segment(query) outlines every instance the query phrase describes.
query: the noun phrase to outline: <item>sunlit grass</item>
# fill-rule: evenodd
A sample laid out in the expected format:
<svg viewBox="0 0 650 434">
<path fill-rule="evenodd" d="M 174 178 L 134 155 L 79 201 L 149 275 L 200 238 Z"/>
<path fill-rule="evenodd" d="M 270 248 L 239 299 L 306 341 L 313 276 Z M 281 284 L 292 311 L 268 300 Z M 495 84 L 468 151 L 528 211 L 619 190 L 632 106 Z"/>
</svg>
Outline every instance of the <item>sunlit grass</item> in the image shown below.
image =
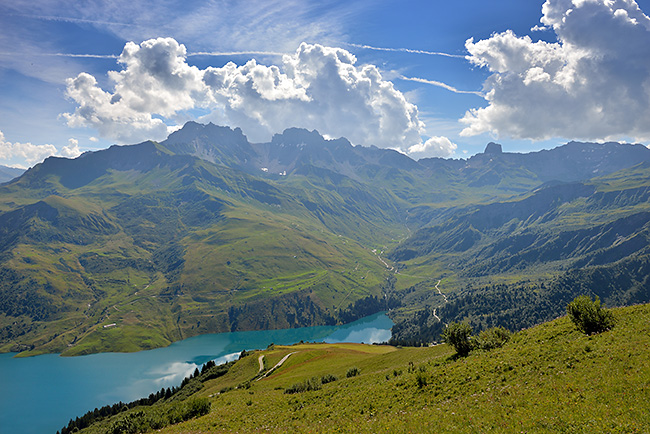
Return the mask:
<svg viewBox="0 0 650 434">
<path fill-rule="evenodd" d="M 212 412 L 202 418 L 164 429 L 163 433 L 234 432 L 380 432 L 384 433 L 431 432 L 644 432 L 650 422 L 650 368 L 645 361 L 650 354 L 650 306 L 642 305 L 615 310 L 620 323 L 611 331 L 589 337 L 579 332 L 568 319 L 564 318 L 518 333 L 502 348 L 486 352 L 476 351 L 466 358 L 456 359 L 446 344 L 430 348 L 397 348 L 378 346 L 311 344 L 298 345 L 254 353 L 240 361 L 226 377 L 212 381 L 199 395 L 212 397 Z M 225 384 L 233 386 L 257 374 L 259 353 L 269 358 L 269 366 L 288 352 L 296 352 L 275 372 L 263 380 L 251 382 L 250 387 L 217 393 Z M 282 391 L 294 383 L 326 374 L 337 376 L 339 380 L 323 385 L 320 390 L 287 395 Z M 352 366 L 359 367 L 360 375 L 346 379 L 345 372 Z"/>
</svg>

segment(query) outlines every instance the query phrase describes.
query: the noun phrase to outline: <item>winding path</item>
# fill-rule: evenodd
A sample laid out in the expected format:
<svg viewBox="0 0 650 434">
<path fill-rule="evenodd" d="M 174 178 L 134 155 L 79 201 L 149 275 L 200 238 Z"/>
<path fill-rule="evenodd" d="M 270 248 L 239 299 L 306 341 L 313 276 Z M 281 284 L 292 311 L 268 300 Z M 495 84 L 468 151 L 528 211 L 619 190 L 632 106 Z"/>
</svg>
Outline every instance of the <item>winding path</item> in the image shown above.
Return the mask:
<svg viewBox="0 0 650 434">
<path fill-rule="evenodd" d="M 270 369 L 262 376 L 255 381 L 257 381 L 261 380 L 269 375 L 282 365 L 290 356 L 296 353 L 297 353 L 297 350 L 286 355 L 274 366 Z M 263 356 L 259 356 L 261 357 L 259 359 L 261 366 L 263 362 L 262 360 Z"/>
<path fill-rule="evenodd" d="M 371 249 L 372 253 L 374 253 L 377 258 L 382 262 L 389 271 L 393 271 L 394 269 L 394 267 L 389 265 L 380 255 L 383 252 L 376 250 L 378 249 Z"/>
<path fill-rule="evenodd" d="M 443 297 L 445 305 L 448 301 L 447 296 L 440 291 L 439 284 L 441 283 L 441 279 L 436 283 L 435 288 L 439 294 Z M 442 303 L 435 308 L 433 310 L 433 315 L 438 321 L 442 323 L 442 322 L 441 318 L 437 315 L 437 309 L 441 307 L 442 307 Z"/>
<path fill-rule="evenodd" d="M 439 284 L 441 283 L 441 279 L 440 281 L 439 279 L 435 286 L 435 288 L 442 297 L 444 298 L 446 304 L 448 301 L 448 300 L 446 296 L 441 292 L 439 288 Z"/>
</svg>

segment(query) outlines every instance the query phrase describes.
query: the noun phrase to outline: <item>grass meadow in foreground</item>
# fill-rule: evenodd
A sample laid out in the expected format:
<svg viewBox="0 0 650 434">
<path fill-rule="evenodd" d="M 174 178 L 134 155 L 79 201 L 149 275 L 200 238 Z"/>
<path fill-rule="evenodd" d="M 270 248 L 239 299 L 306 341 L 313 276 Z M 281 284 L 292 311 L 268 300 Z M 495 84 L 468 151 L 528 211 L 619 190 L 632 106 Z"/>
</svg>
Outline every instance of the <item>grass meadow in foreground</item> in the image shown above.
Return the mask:
<svg viewBox="0 0 650 434">
<path fill-rule="evenodd" d="M 650 305 L 640 305 L 614 310 L 618 323 L 612 330 L 591 336 L 579 332 L 567 317 L 516 333 L 504 347 L 487 352 L 475 351 L 460 359 L 448 345 L 425 348 L 400 348 L 354 344 L 304 344 L 287 347 L 276 346 L 244 357 L 225 376 L 209 382 L 196 395 L 210 398 L 211 412 L 205 416 L 163 429 L 162 433 L 253 432 L 289 432 L 442 433 L 513 432 L 623 433 L 646 432 L 650 423 L 650 366 L 647 362 L 650 351 Z M 292 393 L 284 393 L 300 382 L 315 381 L 326 376 L 330 380 L 314 390 Z M 270 369 L 288 353 L 294 353 L 278 368 L 266 377 L 259 380 L 259 356 L 264 355 L 264 370 Z M 359 375 L 347 377 L 346 372 L 356 367 Z"/>
</svg>

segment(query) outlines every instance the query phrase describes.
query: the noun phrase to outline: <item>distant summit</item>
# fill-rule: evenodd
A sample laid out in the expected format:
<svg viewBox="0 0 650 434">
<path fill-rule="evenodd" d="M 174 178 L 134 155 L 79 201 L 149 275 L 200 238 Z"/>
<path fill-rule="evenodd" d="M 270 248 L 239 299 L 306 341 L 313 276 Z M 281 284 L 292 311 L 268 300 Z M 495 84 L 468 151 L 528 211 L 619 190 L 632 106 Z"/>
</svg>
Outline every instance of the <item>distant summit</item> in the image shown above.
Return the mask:
<svg viewBox="0 0 650 434">
<path fill-rule="evenodd" d="M 272 145 L 296 145 L 323 146 L 327 140 L 316 130 L 308 131 L 310 130 L 299 128 L 288 128 L 281 134 L 274 134 L 271 141 Z"/>
<path fill-rule="evenodd" d="M 502 145 L 497 143 L 491 142 L 487 144 L 487 145 L 484 152 L 486 154 L 501 154 L 503 153 L 502 149 Z"/>
<path fill-rule="evenodd" d="M 21 175 L 24 171 L 25 170 L 21 169 L 0 165 L 0 183 L 9 181 Z"/>
<path fill-rule="evenodd" d="M 241 129 L 191 122 L 159 143 L 149 141 L 84 153 L 76 159 L 51 156 L 0 188 L 0 351 L 62 352 L 68 355 L 153 348 L 202 333 L 300 327 L 347 322 L 385 309 L 398 309 L 403 318 L 426 307 L 438 284 L 428 265 L 449 271 L 449 303 L 406 324 L 398 339 L 412 339 L 421 324 L 433 340 L 447 321 L 461 321 L 468 310 L 485 325 L 492 316 L 515 329 L 556 315 L 558 296 L 571 298 L 585 287 L 604 288 L 597 294 L 608 304 L 646 301 L 650 246 L 650 150 L 642 145 L 572 142 L 554 149 L 523 154 L 503 151 L 500 144 L 489 143 L 483 152 L 466 159 L 425 158 L 417 161 L 395 150 L 352 145 L 346 138 L 329 139 L 315 130 L 289 128 L 266 143 L 250 143 Z M 497 296 L 482 302 L 464 289 L 478 278 L 488 286 L 517 274 L 522 281 L 486 289 Z M 374 247 L 392 245 L 392 250 L 381 253 L 395 265 L 383 261 Z M 409 266 L 409 281 L 394 273 Z M 581 267 L 600 267 L 585 274 L 574 274 Z"/>
</svg>

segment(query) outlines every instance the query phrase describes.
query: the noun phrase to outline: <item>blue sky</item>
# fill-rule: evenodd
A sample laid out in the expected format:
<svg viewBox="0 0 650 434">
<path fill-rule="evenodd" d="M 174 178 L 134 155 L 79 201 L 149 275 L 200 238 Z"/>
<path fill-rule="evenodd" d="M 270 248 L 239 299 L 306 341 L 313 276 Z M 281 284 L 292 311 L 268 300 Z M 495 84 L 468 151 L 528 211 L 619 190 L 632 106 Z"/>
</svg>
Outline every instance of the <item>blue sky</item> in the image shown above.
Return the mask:
<svg viewBox="0 0 650 434">
<path fill-rule="evenodd" d="M 548 149 L 571 140 L 614 140 L 650 143 L 650 58 L 650 20 L 645 16 L 648 0 L 453 1 L 261 1 L 154 1 L 68 2 L 61 0 L 14 0 L 0 4 L 0 164 L 29 167 L 51 154 L 72 157 L 83 151 L 103 148 L 115 143 L 134 143 L 149 138 L 160 140 L 188 119 L 242 127 L 252 141 L 263 141 L 290 125 L 316 129 L 330 137 L 347 136 L 353 143 L 399 149 L 415 158 L 433 156 L 464 158 L 482 151 L 488 141 L 499 141 L 509 153 Z"/>
</svg>

